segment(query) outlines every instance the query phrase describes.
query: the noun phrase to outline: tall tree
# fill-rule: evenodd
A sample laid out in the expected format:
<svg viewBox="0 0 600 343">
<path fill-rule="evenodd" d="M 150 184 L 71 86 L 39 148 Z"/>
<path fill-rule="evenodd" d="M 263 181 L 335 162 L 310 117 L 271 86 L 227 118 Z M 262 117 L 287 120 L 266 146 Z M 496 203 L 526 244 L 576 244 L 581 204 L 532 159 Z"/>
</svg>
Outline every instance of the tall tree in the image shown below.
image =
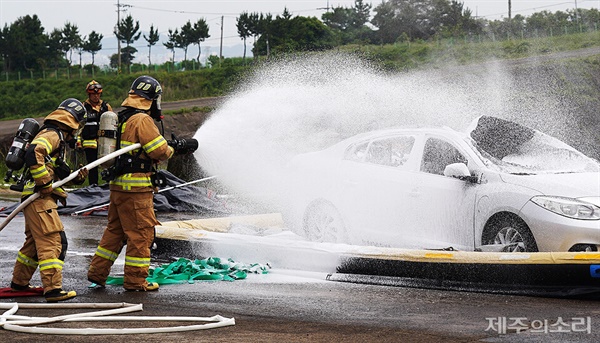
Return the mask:
<svg viewBox="0 0 600 343">
<path fill-rule="evenodd" d="M 376 6 L 374 10 L 376 13 L 371 22 L 378 28 L 377 34 L 381 43 L 393 43 L 402 37 L 407 37 L 411 40 L 420 39 L 428 39 L 436 35 L 447 33 L 462 32 L 461 27 L 474 25 L 474 20 L 470 18 L 471 12 L 464 9 L 462 2 L 454 0 L 387 0 Z"/>
<path fill-rule="evenodd" d="M 306 17 L 298 16 L 290 19 L 283 16 L 278 16 L 271 22 L 271 34 L 269 38 L 271 48 L 273 53 L 284 53 L 298 51 L 318 51 L 332 48 L 334 45 L 333 32 L 322 22 L 314 17 Z M 266 46 L 267 35 L 263 34 L 257 41 L 253 50 L 255 56 L 265 55 L 267 51 Z M 284 26 L 288 30 L 283 30 Z"/>
<path fill-rule="evenodd" d="M 332 11 L 328 11 L 321 16 L 324 23 L 331 28 L 338 30 L 343 31 L 347 29 L 351 26 L 352 22 L 352 10 L 348 8 L 340 7 L 333 7 Z"/>
<path fill-rule="evenodd" d="M 348 8 L 340 7 L 334 7 L 332 11 L 328 11 L 322 15 L 322 19 L 325 24 L 334 31 L 337 37 L 338 44 L 347 44 L 353 42 L 353 37 L 351 33 L 353 22 L 353 13 L 352 9 Z"/>
<path fill-rule="evenodd" d="M 84 36 L 81 41 L 81 43 L 77 46 L 76 50 L 78 55 L 79 55 L 79 65 L 81 69 L 83 68 L 82 61 L 82 57 L 84 50 L 83 45 L 87 38 L 88 37 Z"/>
<path fill-rule="evenodd" d="M 95 54 L 102 49 L 101 39 L 102 40 L 103 39 L 103 35 L 95 32 L 96 31 L 92 31 L 89 36 L 83 43 L 83 50 L 90 53 L 92 56 L 92 66 L 94 66 L 95 62 Z"/>
<path fill-rule="evenodd" d="M 43 53 L 45 50 L 47 37 L 44 33 L 44 30 L 39 19 L 36 15 L 31 16 L 27 15 L 18 19 L 8 27 L 3 30 L 4 45 L 7 50 L 7 56 L 9 69 L 14 68 L 20 70 L 29 70 L 40 64 L 40 60 L 44 58 Z"/>
<path fill-rule="evenodd" d="M 126 64 L 130 64 L 132 61 L 137 50 L 135 47 L 130 47 L 131 43 L 132 44 L 140 38 L 141 32 L 139 32 L 139 21 L 134 21 L 132 16 L 128 14 L 128 16 L 120 21 L 117 25 L 117 27 L 114 33 L 119 41 L 126 44 L 127 52 L 131 58 Z"/>
<path fill-rule="evenodd" d="M 78 26 L 69 22 L 66 22 L 62 30 L 63 36 L 63 43 L 64 43 L 63 47 L 69 66 L 72 62 L 72 54 L 81 44 L 82 40 L 80 36 Z"/>
<path fill-rule="evenodd" d="M 254 12 L 249 14 L 249 30 L 254 39 L 254 43 L 255 45 L 257 39 L 260 34 L 260 14 L 256 12 Z"/>
<path fill-rule="evenodd" d="M 48 59 L 48 63 L 52 63 L 53 67 L 58 68 L 61 63 L 65 63 L 66 60 L 63 57 L 63 52 L 67 49 L 63 46 L 65 45 L 63 37 L 63 33 L 61 29 L 56 28 L 48 35 L 47 42 L 47 47 L 46 58 Z"/>
<path fill-rule="evenodd" d="M 353 13 L 353 24 L 354 28 L 359 28 L 363 27 L 367 22 L 368 24 L 371 14 L 372 5 L 369 3 L 367 4 L 362 1 L 364 0 L 355 0 L 354 6 L 352 7 Z"/>
<path fill-rule="evenodd" d="M 151 64 L 151 49 L 159 40 L 159 36 L 158 29 L 154 29 L 154 27 L 152 24 L 150 28 L 149 34 L 148 36 L 144 35 L 143 36 L 146 41 L 148 43 L 149 53 L 148 52 L 149 67 Z"/>
<path fill-rule="evenodd" d="M 262 12 L 259 19 L 259 30 L 261 35 L 265 37 L 266 52 L 266 56 L 269 57 L 270 55 L 270 39 L 269 39 L 272 33 L 272 29 L 273 19 L 271 14 L 269 13 L 263 16 Z"/>
<path fill-rule="evenodd" d="M 194 36 L 193 34 L 194 42 L 198 47 L 197 63 L 200 64 L 201 48 L 201 42 L 204 42 L 206 38 L 210 38 L 209 32 L 209 28 L 207 23 L 205 19 L 201 18 L 195 23 L 193 28 L 194 30 Z"/>
<path fill-rule="evenodd" d="M 247 38 L 251 37 L 250 26 L 251 24 L 248 12 L 244 11 L 240 15 L 236 20 L 237 32 L 239 36 L 243 41 L 244 48 L 243 53 L 243 61 L 246 57 L 246 46 Z"/>
<path fill-rule="evenodd" d="M 167 37 L 168 37 L 168 41 L 162 44 L 167 48 L 167 49 L 172 51 L 172 62 L 174 65 L 175 61 L 175 48 L 178 48 L 178 41 L 180 40 L 179 35 L 178 29 L 173 30 L 169 29 Z"/>
<path fill-rule="evenodd" d="M 184 24 L 181 28 L 179 43 L 180 47 L 184 50 L 184 61 L 188 60 L 187 59 L 187 51 L 189 46 L 193 43 L 195 39 L 194 34 L 194 30 L 192 25 L 190 21 L 188 19 L 188 22 Z"/>
<path fill-rule="evenodd" d="M 3 70 L 7 70 L 8 68 L 7 69 L 8 55 L 9 57 L 7 43 L 8 27 L 6 23 L 4 27 L 0 32 L 0 58 L 2 62 Z"/>
<path fill-rule="evenodd" d="M 132 64 L 135 57 L 135 53 L 138 52 L 136 48 L 132 46 L 126 46 L 121 49 L 121 60 L 123 64 L 128 65 L 128 66 Z"/>
</svg>

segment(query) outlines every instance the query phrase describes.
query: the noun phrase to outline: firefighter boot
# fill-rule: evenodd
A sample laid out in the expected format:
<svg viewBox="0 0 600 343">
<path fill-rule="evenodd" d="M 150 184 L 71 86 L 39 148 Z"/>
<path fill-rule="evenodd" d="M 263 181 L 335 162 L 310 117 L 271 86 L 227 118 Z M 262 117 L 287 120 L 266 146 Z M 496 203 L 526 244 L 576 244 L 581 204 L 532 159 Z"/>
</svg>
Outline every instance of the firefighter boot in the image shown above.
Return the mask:
<svg viewBox="0 0 600 343">
<path fill-rule="evenodd" d="M 126 291 L 137 291 L 144 292 L 153 291 L 157 291 L 159 288 L 159 284 L 155 282 L 150 282 L 152 283 L 148 283 L 140 289 L 131 289 L 125 288 Z"/>
<path fill-rule="evenodd" d="M 60 288 L 56 289 L 54 289 L 45 293 L 44 296 L 47 302 L 51 303 L 60 301 L 64 301 L 75 297 L 77 292 L 73 291 L 65 291 Z"/>
</svg>

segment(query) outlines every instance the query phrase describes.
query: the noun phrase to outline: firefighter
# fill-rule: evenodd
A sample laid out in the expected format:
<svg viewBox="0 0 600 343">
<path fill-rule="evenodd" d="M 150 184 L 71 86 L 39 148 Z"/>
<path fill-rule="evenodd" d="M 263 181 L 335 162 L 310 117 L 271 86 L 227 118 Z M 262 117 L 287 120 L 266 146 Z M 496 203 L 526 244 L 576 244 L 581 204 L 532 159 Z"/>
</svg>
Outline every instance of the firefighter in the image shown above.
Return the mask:
<svg viewBox="0 0 600 343">
<path fill-rule="evenodd" d="M 112 111 L 112 106 L 100 98 L 103 92 L 102 85 L 93 79 L 87 84 L 86 89 L 88 96 L 84 103 L 87 113 L 87 121 L 78 139 L 77 144 L 77 149 L 83 149 L 85 155 L 86 161 L 88 164 L 94 161 L 98 158 L 98 147 L 97 142 L 100 117 L 105 111 Z M 97 185 L 99 181 L 98 168 L 95 168 L 91 170 L 90 169 L 88 179 L 90 185 Z"/>
<path fill-rule="evenodd" d="M 162 119 L 161 106 L 162 87 L 157 80 L 148 76 L 140 76 L 133 82 L 127 98 L 121 103 L 124 108 L 118 115 L 119 119 L 116 148 L 120 149 L 133 144 L 140 143 L 142 148 L 119 156 L 107 171 L 109 181 L 110 195 L 108 222 L 90 265 L 87 279 L 103 289 L 111 268 L 126 243 L 126 250 L 123 287 L 128 291 L 156 291 L 160 286 L 156 283 L 146 282 L 150 265 L 150 249 L 154 239 L 155 225 L 159 224 L 154 213 L 153 194 L 155 189 L 151 180 L 155 170 L 154 163 L 171 158 L 175 152 L 188 148 L 182 141 L 166 141 L 154 122 Z"/>
<path fill-rule="evenodd" d="M 40 196 L 23 209 L 25 221 L 25 242 L 18 253 L 13 273 L 11 288 L 16 291 L 29 290 L 32 276 L 38 267 L 44 291 L 44 295 L 47 302 L 56 302 L 70 299 L 76 296 L 76 291 L 66 291 L 62 289 L 62 270 L 67 249 L 67 240 L 62 223 L 57 212 L 57 200 L 66 203 L 67 194 L 62 187 L 53 188 L 51 182 L 66 178 L 72 171 L 65 162 L 65 146 L 75 140 L 76 132 L 85 122 L 86 110 L 82 103 L 76 99 L 70 98 L 63 101 L 56 110 L 49 114 L 44 120 L 44 124 L 27 149 L 25 155 L 25 165 L 28 169 L 28 181 L 24 186 L 22 193 L 22 201 L 36 192 L 40 191 Z M 76 184 L 83 183 L 88 173 L 87 169 L 81 168 L 77 176 L 72 182 Z"/>
</svg>

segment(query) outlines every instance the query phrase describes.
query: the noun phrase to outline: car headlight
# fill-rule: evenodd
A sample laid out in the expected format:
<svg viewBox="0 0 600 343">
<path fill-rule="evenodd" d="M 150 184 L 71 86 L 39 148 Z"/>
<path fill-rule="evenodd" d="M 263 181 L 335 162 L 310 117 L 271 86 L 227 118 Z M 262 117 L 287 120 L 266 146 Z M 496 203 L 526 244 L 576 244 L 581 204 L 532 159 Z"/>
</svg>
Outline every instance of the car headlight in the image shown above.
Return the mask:
<svg viewBox="0 0 600 343">
<path fill-rule="evenodd" d="M 550 211 L 563 216 L 575 219 L 588 220 L 600 220 L 600 207 L 593 204 L 572 198 L 549 196 L 535 196 L 530 200 L 534 203 Z"/>
</svg>

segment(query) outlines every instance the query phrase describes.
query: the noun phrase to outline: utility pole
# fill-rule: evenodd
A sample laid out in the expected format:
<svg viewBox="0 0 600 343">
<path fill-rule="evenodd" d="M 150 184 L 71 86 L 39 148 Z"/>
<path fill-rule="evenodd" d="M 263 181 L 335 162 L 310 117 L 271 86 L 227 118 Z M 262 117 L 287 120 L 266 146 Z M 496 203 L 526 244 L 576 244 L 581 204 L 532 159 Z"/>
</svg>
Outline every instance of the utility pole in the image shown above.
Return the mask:
<svg viewBox="0 0 600 343">
<path fill-rule="evenodd" d="M 121 46 L 119 37 L 120 33 L 119 31 L 120 17 L 120 13 L 121 9 L 119 0 L 117 0 L 117 24 L 115 28 L 115 33 L 117 37 L 118 45 L 118 74 L 122 73 L 121 72 Z"/>
<path fill-rule="evenodd" d="M 115 35 L 117 36 L 118 46 L 118 72 L 120 75 L 121 71 L 121 44 L 120 40 L 118 36 L 120 35 L 119 27 L 120 21 L 120 13 L 121 11 L 125 11 L 125 9 L 121 9 L 121 8 L 130 7 L 130 5 L 125 4 L 121 5 L 119 0 L 117 0 L 117 24 L 115 27 Z"/>
<path fill-rule="evenodd" d="M 221 18 L 220 43 L 220 48 L 219 61 L 219 65 L 221 65 L 223 57 L 222 51 L 223 47 L 223 20 L 224 16 L 221 17 Z"/>
<path fill-rule="evenodd" d="M 317 8 L 317 10 L 321 10 L 325 9 L 328 13 L 331 8 L 329 4 L 329 0 L 327 0 L 327 6 L 324 8 Z"/>
<path fill-rule="evenodd" d="M 508 17 L 510 23 L 512 17 L 511 14 L 511 0 L 508 0 Z"/>
</svg>

